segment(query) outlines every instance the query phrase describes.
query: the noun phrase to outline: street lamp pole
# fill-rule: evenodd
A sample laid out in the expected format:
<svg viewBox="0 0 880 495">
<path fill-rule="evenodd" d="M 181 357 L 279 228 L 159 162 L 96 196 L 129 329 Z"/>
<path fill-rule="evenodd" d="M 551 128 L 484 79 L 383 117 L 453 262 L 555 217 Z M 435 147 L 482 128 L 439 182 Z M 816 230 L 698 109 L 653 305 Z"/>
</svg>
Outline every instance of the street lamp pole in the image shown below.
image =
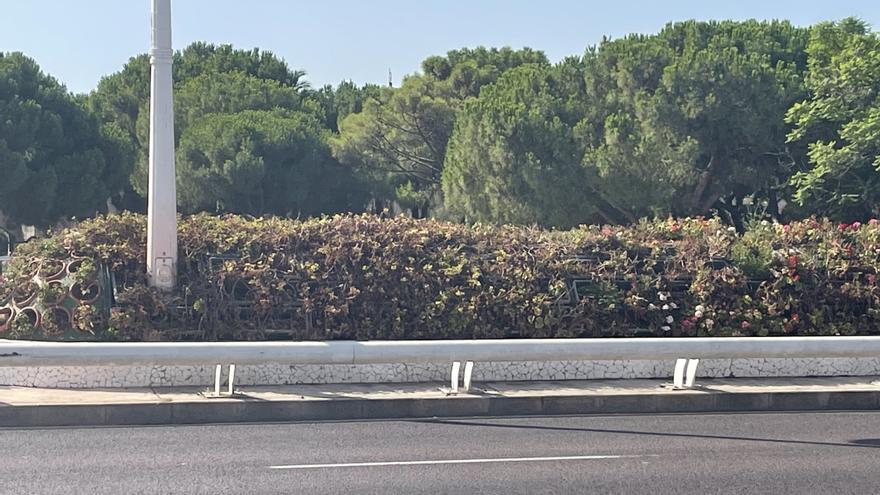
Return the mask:
<svg viewBox="0 0 880 495">
<path fill-rule="evenodd" d="M 148 216 L 147 245 L 147 277 L 150 285 L 160 290 L 169 291 L 174 289 L 177 276 L 177 222 L 173 95 L 172 90 L 172 63 L 171 0 L 152 0 L 152 40 L 150 53 L 151 75 Z"/>
</svg>

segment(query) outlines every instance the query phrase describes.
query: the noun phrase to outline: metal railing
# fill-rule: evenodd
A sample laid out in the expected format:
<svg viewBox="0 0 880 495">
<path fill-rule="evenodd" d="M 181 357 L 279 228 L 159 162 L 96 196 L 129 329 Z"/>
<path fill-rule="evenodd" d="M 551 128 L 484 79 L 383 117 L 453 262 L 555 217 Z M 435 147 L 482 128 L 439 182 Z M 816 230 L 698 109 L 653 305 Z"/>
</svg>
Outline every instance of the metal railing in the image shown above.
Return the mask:
<svg viewBox="0 0 880 495">
<path fill-rule="evenodd" d="M 220 363 L 229 364 L 228 395 L 233 393 L 235 365 L 282 364 L 298 365 L 325 364 L 452 363 L 451 387 L 453 392 L 459 391 L 459 373 L 464 362 L 463 389 L 469 390 L 474 362 L 559 361 L 651 360 L 676 360 L 673 376 L 676 389 L 693 387 L 699 359 L 880 357 L 880 336 L 856 336 L 852 337 L 775 337 L 562 339 L 433 340 L 411 341 L 245 342 L 149 342 L 127 343 L 93 342 L 48 342 L 0 340 L 0 366 L 116 366 L 139 365 L 216 365 L 214 394 L 220 395 Z"/>
</svg>

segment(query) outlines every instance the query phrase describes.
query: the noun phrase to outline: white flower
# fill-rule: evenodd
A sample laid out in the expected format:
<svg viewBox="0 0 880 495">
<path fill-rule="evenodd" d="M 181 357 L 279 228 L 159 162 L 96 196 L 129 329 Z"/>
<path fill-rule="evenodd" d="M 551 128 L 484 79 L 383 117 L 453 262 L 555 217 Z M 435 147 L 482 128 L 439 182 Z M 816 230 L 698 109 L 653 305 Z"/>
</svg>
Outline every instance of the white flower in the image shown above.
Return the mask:
<svg viewBox="0 0 880 495">
<path fill-rule="evenodd" d="M 673 301 L 673 303 L 670 303 L 669 306 L 673 309 L 678 309 L 677 303 L 676 305 Z"/>
<path fill-rule="evenodd" d="M 664 304 L 661 309 L 665 311 L 668 311 L 670 309 L 670 305 L 668 304 Z"/>
<path fill-rule="evenodd" d="M 670 316 L 667 316 L 665 320 L 667 322 L 665 323 L 671 324 L 675 321 L 673 316 L 669 315 Z"/>
<path fill-rule="evenodd" d="M 729 226 L 727 230 L 732 233 L 734 233 L 736 232 L 736 228 L 732 226 L 730 228 Z"/>
<path fill-rule="evenodd" d="M 658 295 L 658 299 L 659 297 L 660 301 L 665 301 L 669 298 L 668 297 L 665 293 L 659 292 Z"/>
<path fill-rule="evenodd" d="M 714 325 L 714 321 L 712 319 L 708 319 L 704 321 L 706 328 L 710 328 Z"/>
<path fill-rule="evenodd" d="M 662 326 L 661 329 L 662 330 L 665 332 L 669 332 L 671 329 L 671 327 L 667 326 Z"/>
<path fill-rule="evenodd" d="M 702 318 L 704 315 L 705 314 L 701 311 L 697 311 L 694 313 L 694 317 L 698 319 Z"/>
<path fill-rule="evenodd" d="M 651 310 L 655 310 L 657 306 L 652 303 L 650 303 L 648 307 Z"/>
<path fill-rule="evenodd" d="M 699 305 L 694 309 L 698 312 L 703 312 L 705 311 L 705 307 L 703 305 Z"/>
</svg>

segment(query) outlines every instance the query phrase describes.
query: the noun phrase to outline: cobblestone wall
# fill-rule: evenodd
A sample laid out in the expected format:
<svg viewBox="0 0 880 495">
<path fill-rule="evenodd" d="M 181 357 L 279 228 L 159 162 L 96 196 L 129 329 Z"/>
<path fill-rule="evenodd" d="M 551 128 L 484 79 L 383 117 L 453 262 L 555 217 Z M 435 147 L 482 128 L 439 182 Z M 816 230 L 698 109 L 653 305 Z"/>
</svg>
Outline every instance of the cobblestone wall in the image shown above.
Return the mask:
<svg viewBox="0 0 880 495">
<path fill-rule="evenodd" d="M 213 383 L 214 368 L 210 366 L 129 366 L 125 367 L 70 367 L 0 368 L 0 385 L 58 388 L 99 388 L 189 386 L 208 386 Z M 292 384 L 410 382 L 448 381 L 449 366 L 437 364 L 395 364 L 391 365 L 317 365 L 287 366 L 283 365 L 239 366 L 236 373 L 236 383 L 240 385 L 277 385 Z M 474 381 L 570 380 L 577 379 L 654 378 L 671 378 L 674 363 L 670 361 L 570 361 L 566 362 L 506 362 L 476 363 L 473 377 Z M 880 375 L 880 358 L 829 358 L 825 359 L 762 359 L 702 360 L 697 374 L 701 377 L 770 377 L 793 376 L 861 376 Z"/>
</svg>

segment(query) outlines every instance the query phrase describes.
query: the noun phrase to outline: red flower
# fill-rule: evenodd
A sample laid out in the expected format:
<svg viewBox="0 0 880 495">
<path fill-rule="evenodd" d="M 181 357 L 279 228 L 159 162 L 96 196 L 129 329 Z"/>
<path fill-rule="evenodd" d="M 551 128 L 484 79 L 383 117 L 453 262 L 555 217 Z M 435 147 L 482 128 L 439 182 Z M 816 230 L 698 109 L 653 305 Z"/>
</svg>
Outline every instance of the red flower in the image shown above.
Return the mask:
<svg viewBox="0 0 880 495">
<path fill-rule="evenodd" d="M 799 321 L 799 316 L 796 312 L 795 314 L 792 314 L 791 319 L 792 322 L 796 322 Z"/>
<path fill-rule="evenodd" d="M 840 223 L 838 227 L 839 231 L 843 232 L 844 231 L 847 229 L 848 225 L 844 223 Z"/>
<path fill-rule="evenodd" d="M 793 255 L 788 257 L 788 266 L 793 269 L 797 267 L 798 263 L 798 257 L 795 255 Z"/>
</svg>

